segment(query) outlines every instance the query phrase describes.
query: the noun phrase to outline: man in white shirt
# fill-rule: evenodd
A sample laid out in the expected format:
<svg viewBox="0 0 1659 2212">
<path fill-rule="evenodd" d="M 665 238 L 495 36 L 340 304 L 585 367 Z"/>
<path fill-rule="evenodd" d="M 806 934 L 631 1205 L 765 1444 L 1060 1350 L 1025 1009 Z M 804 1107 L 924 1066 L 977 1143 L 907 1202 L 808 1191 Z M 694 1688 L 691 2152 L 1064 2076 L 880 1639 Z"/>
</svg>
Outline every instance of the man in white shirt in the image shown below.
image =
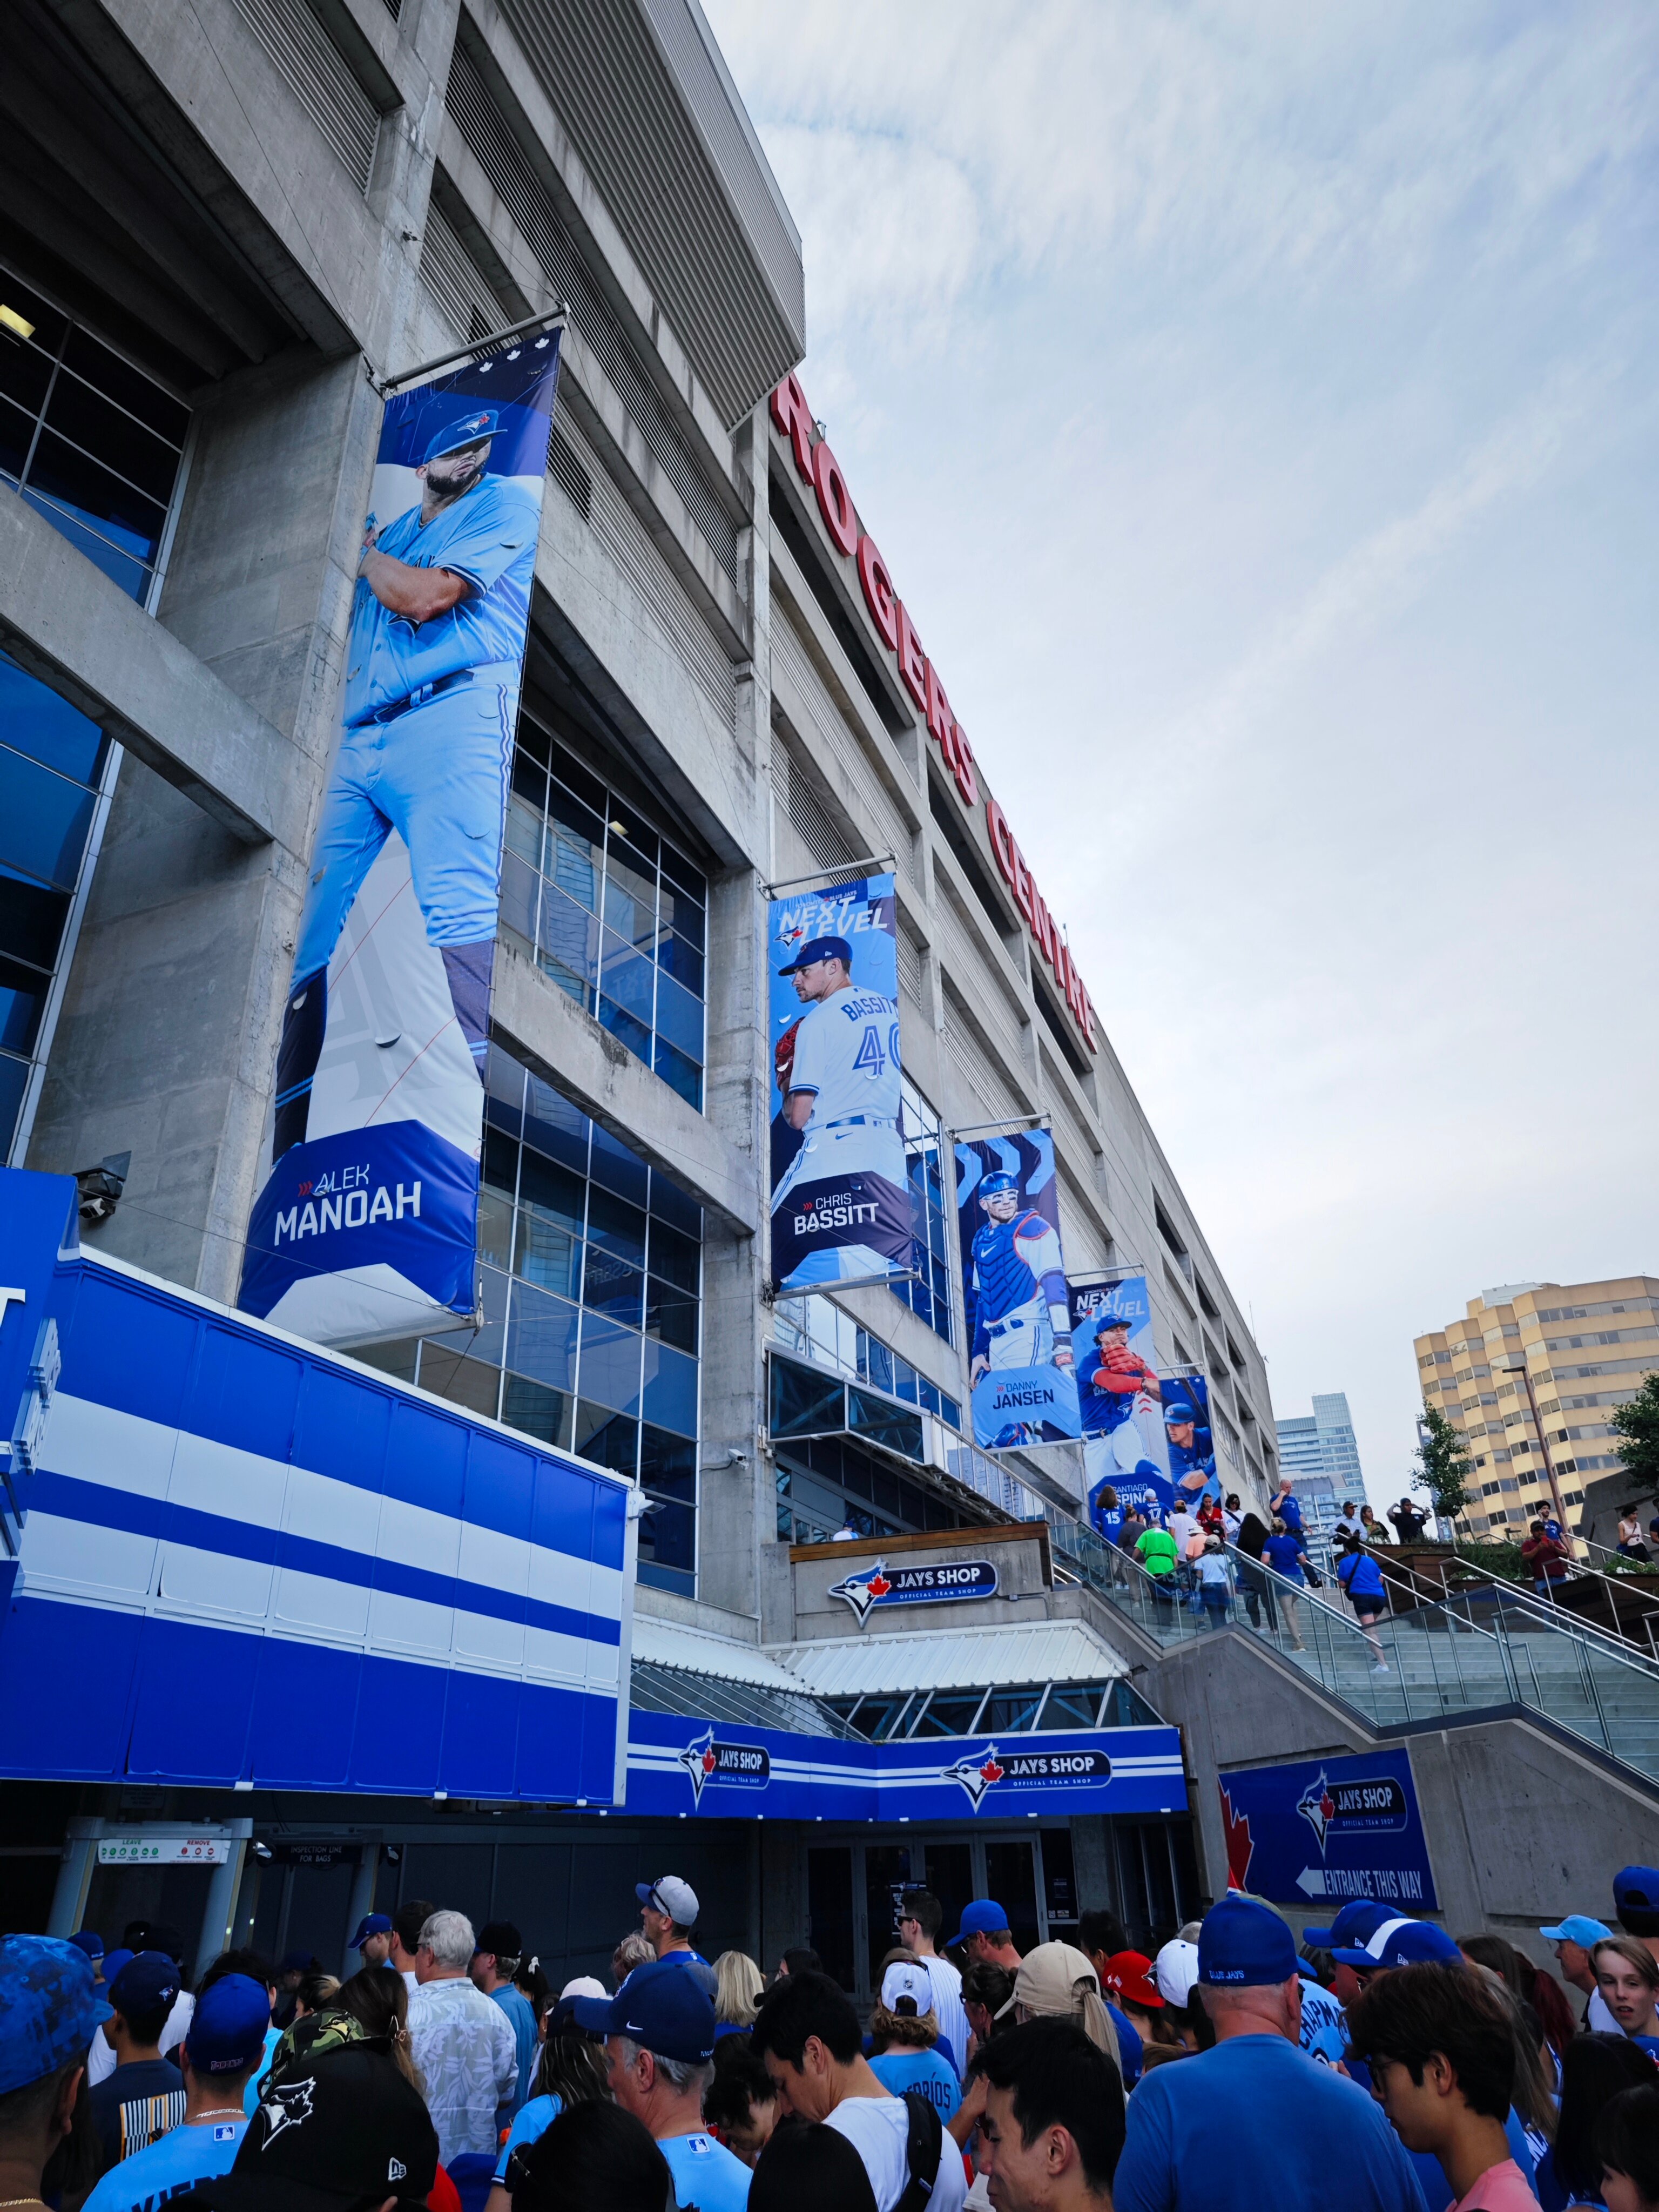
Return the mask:
<svg viewBox="0 0 1659 2212">
<path fill-rule="evenodd" d="M 969 2030 L 961 1994 L 961 1975 L 955 1966 L 936 1953 L 936 1939 L 944 1922 L 941 1901 L 927 1890 L 919 1888 L 904 1892 L 897 1923 L 899 1936 L 925 1967 L 932 1986 L 934 2010 L 942 2039 L 950 2044 L 950 2057 L 959 2079 L 966 2065 Z"/>
<path fill-rule="evenodd" d="M 777 2090 L 781 2112 L 833 2127 L 854 2145 L 865 2167 L 878 2212 L 893 2212 L 910 2184 L 911 2105 L 888 2094 L 863 2056 L 859 2019 L 849 1998 L 826 1974 L 791 1974 L 775 1984 L 763 2002 L 752 2033 L 752 2046 Z M 942 2130 L 927 2212 L 963 2212 L 967 2187 L 961 2155 L 951 2135 Z"/>
<path fill-rule="evenodd" d="M 413 2056 L 425 2081 L 428 2107 L 438 2133 L 441 2163 L 465 2152 L 493 2156 L 497 2148 L 496 2113 L 511 2099 L 518 2080 L 519 2059 L 512 2025 L 501 2008 L 473 1985 L 468 1971 L 477 1947 L 472 1924 L 459 1912 L 440 1911 L 430 1916 L 420 1931 L 416 1967 L 418 1986 L 409 2007 L 408 2027 Z"/>
<path fill-rule="evenodd" d="M 1344 1540 L 1351 1535 L 1364 1535 L 1364 1528 L 1353 1501 L 1344 1501 L 1341 1510 L 1334 1524 L 1334 1534 L 1337 1539 Z"/>
</svg>

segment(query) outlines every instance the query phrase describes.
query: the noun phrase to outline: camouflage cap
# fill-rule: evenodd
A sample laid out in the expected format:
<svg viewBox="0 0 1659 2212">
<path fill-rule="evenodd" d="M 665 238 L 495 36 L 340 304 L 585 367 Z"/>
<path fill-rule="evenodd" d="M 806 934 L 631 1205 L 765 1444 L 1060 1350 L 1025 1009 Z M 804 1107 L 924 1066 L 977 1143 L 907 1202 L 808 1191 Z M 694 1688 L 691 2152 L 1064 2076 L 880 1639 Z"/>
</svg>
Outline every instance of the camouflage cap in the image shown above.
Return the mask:
<svg viewBox="0 0 1659 2212">
<path fill-rule="evenodd" d="M 70 1942 L 29 1935 L 9 1935 L 0 1940 L 0 2095 L 28 2086 L 86 2050 L 97 2027 L 112 2016 L 112 2008 L 98 1993 L 88 1954 Z"/>
</svg>

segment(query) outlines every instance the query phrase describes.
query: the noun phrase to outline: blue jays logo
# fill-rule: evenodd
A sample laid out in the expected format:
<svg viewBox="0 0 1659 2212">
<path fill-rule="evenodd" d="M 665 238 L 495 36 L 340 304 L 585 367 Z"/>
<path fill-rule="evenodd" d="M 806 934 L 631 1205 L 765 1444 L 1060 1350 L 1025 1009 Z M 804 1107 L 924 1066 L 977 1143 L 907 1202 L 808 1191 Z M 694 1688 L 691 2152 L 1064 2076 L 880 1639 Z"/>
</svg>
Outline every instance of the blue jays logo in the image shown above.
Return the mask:
<svg viewBox="0 0 1659 2212">
<path fill-rule="evenodd" d="M 314 2079 L 310 2077 L 302 2081 L 276 2087 L 261 2103 L 268 2121 L 262 2149 L 269 2148 L 272 2140 L 288 2126 L 301 2124 L 312 2116 Z"/>
<path fill-rule="evenodd" d="M 1337 1813 L 1337 1806 L 1330 1793 L 1325 1771 L 1322 1766 L 1316 1779 L 1307 1787 L 1297 1805 L 1297 1812 L 1309 1822 L 1314 1832 L 1322 1856 L 1328 1829 Z"/>
<path fill-rule="evenodd" d="M 699 1807 L 703 1790 L 711 1780 L 750 1788 L 765 1788 L 769 1781 L 769 1754 L 763 1747 L 715 1741 L 711 1728 L 681 1751 L 678 1762 L 688 1775 L 693 1790 L 694 1808 Z"/>
<path fill-rule="evenodd" d="M 962 1786 L 975 1812 L 990 1790 L 1005 1778 L 1006 1769 L 999 1761 L 996 1745 L 992 1744 L 982 1753 L 966 1756 L 945 1771 L 944 1778 L 956 1781 Z"/>
<path fill-rule="evenodd" d="M 459 440 L 471 434 L 475 436 L 495 429 L 496 418 L 492 412 L 480 412 L 450 426 L 447 434 Z"/>
<path fill-rule="evenodd" d="M 886 1573 L 884 1561 L 878 1559 L 869 1570 L 844 1577 L 830 1588 L 827 1594 L 847 1601 L 861 1626 L 881 1599 L 888 1595 L 893 1586 Z"/>
</svg>

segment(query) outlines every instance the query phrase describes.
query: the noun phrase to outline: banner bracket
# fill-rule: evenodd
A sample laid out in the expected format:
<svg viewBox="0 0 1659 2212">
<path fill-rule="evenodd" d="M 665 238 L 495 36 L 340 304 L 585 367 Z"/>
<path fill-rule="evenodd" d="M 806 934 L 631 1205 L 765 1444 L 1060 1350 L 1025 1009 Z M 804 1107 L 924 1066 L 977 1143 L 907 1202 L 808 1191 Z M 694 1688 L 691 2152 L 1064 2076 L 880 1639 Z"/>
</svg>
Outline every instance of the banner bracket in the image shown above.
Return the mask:
<svg viewBox="0 0 1659 2212">
<path fill-rule="evenodd" d="M 1048 1111 L 1003 1117 L 980 1124 L 942 1131 L 941 1139 L 948 1138 L 953 1142 L 958 1139 L 973 1137 L 994 1132 L 1033 1127 L 1040 1130 L 1047 1130 L 1052 1127 L 1052 1116 Z"/>
<path fill-rule="evenodd" d="M 565 326 L 568 319 L 568 307 L 562 302 L 543 313 L 474 339 L 446 353 L 386 378 L 377 378 L 370 372 L 369 380 L 379 396 L 384 398 L 401 386 L 447 366 L 499 349 L 511 339 Z"/>
<path fill-rule="evenodd" d="M 858 875 L 874 871 L 896 871 L 896 856 L 891 854 L 877 856 L 866 856 L 828 868 L 818 868 L 802 876 L 761 887 L 764 895 L 771 898 L 801 884 L 819 883 L 841 875 Z"/>
</svg>

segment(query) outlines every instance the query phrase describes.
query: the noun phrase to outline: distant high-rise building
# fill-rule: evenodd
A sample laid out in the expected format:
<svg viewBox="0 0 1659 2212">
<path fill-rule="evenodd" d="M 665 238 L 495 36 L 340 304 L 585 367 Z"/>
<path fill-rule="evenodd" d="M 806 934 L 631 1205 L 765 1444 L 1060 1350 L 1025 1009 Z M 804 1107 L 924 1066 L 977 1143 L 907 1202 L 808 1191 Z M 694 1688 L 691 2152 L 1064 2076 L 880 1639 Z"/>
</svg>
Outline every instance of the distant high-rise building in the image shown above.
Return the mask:
<svg viewBox="0 0 1659 2212">
<path fill-rule="evenodd" d="M 1613 1444 L 1610 1415 L 1614 1406 L 1635 1397 L 1646 1375 L 1659 1369 L 1659 1279 L 1640 1276 L 1565 1285 L 1552 1283 L 1510 1284 L 1491 1288 L 1467 1304 L 1465 1316 L 1414 1340 L 1425 1403 L 1443 1413 L 1466 1442 L 1473 1462 L 1468 1524 L 1474 1532 L 1524 1533 L 1524 1525 L 1553 1503 L 1550 1474 L 1579 1531 L 1608 1541 L 1618 1502 L 1629 1487 Z"/>
<path fill-rule="evenodd" d="M 1276 1425 L 1282 1472 L 1293 1477 L 1306 1528 L 1329 1536 L 1345 1501 L 1362 1503 L 1365 1495 L 1356 1440 L 1345 1393 L 1315 1394 L 1311 1416 L 1279 1419 Z"/>
</svg>

